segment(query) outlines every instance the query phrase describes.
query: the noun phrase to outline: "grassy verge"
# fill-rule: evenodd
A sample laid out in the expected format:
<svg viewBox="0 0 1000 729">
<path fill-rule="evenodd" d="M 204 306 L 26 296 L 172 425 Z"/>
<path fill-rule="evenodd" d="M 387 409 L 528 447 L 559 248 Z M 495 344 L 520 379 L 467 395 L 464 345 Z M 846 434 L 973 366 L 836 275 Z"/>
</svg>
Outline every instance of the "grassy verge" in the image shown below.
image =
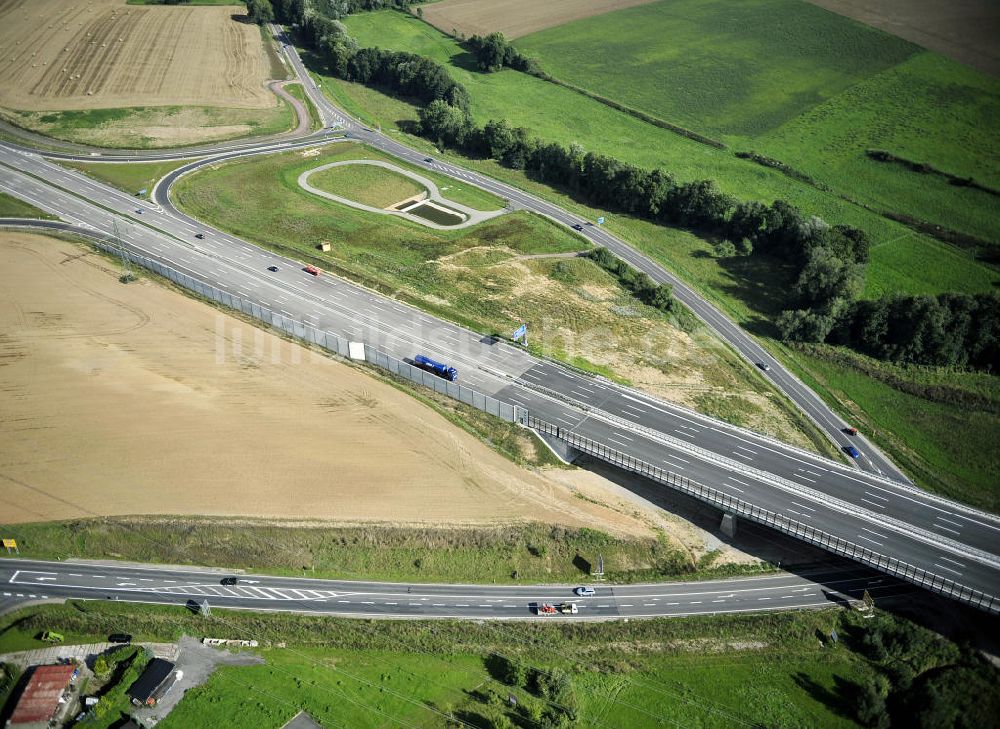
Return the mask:
<svg viewBox="0 0 1000 729">
<path fill-rule="evenodd" d="M 698 568 L 688 555 L 663 539 L 617 538 L 593 529 L 573 529 L 534 524 L 480 528 L 421 528 L 374 525 L 358 527 L 304 527 L 251 519 L 225 520 L 202 518 L 146 517 L 75 520 L 17 525 L 5 528 L 18 542 L 22 557 L 45 559 L 86 558 L 201 565 L 283 575 L 404 582 L 505 583 L 572 583 L 589 579 L 591 568 L 603 553 L 608 579 L 621 583 L 661 580 L 693 575 Z M 760 574 L 760 566 L 747 571 Z M 715 575 L 710 568 L 703 574 Z"/>
<path fill-rule="evenodd" d="M 214 225 L 334 271 L 484 334 L 510 333 L 524 321 L 533 333 L 532 346 L 536 351 L 600 373 L 628 373 L 631 381 L 656 394 L 806 446 L 811 443 L 790 407 L 775 391 L 761 391 L 759 378 L 702 327 L 643 304 L 590 260 L 578 258 L 529 258 L 536 255 L 576 253 L 588 244 L 567 230 L 531 213 L 513 213 L 461 231 L 431 231 L 405 221 L 347 208 L 302 191 L 297 182 L 300 172 L 334 161 L 385 158 L 374 150 L 344 143 L 305 157 L 297 152 L 223 165 L 182 179 L 175 189 L 176 202 L 187 212 Z M 331 241 L 332 251 L 320 254 L 314 247 L 323 240 Z"/>
<path fill-rule="evenodd" d="M 957 664 L 970 667 L 976 684 L 948 695 L 950 705 L 966 701 L 995 677 L 995 671 L 963 653 L 954 644 L 906 620 L 882 614 L 872 623 L 838 610 L 603 623 L 560 623 L 554 620 L 518 624 L 355 620 L 214 610 L 210 616 L 199 616 L 179 607 L 73 602 L 66 605 L 33 607 L 0 618 L 0 651 L 36 647 L 35 634 L 45 629 L 59 630 L 71 642 L 102 640 L 108 633 L 127 630 L 139 641 L 173 641 L 183 634 L 251 638 L 261 641 L 262 665 L 219 668 L 203 686 L 190 691 L 162 724 L 165 728 L 229 724 L 234 715 L 260 726 L 280 726 L 303 708 L 324 725 L 362 727 L 384 726 L 387 717 L 412 725 L 446 725 L 451 717 L 476 727 L 553 727 L 552 700 L 573 712 L 581 724 L 640 727 L 669 725 L 686 726 L 852 727 L 857 713 L 856 698 L 861 688 L 906 665 L 919 691 L 920 680 Z M 896 636 L 896 656 L 879 660 L 864 646 L 866 635 Z M 561 678 L 557 694 L 540 691 L 541 674 Z M 508 694 L 517 697 L 517 709 L 508 704 Z M 828 639 L 835 629 L 842 640 Z"/>
<path fill-rule="evenodd" d="M 193 160 L 171 160 L 167 161 L 142 163 L 78 162 L 63 161 L 59 164 L 81 171 L 93 178 L 109 184 L 130 194 L 138 196 L 141 190 L 147 190 L 141 197 L 148 200 L 156 182 L 170 172 L 192 161 Z"/>
<path fill-rule="evenodd" d="M 311 131 L 319 130 L 322 126 L 322 122 L 316 109 L 300 83 L 285 85 L 284 90 L 302 103 L 308 111 L 310 119 L 310 123 L 309 127 Z"/>
<path fill-rule="evenodd" d="M 0 217 L 17 217 L 26 218 L 57 219 L 57 217 L 49 214 L 41 210 L 30 204 L 12 196 L 6 193 L 0 192 Z"/>
<path fill-rule="evenodd" d="M 271 135 L 292 129 L 296 124 L 295 112 L 282 98 L 277 106 L 266 109 L 242 109 L 201 106 L 130 107 L 73 111 L 33 112 L 5 109 L 0 111 L 0 116 L 17 126 L 57 139 L 99 147 L 142 149 L 181 147 L 197 143 L 218 142 L 246 137 Z"/>
<path fill-rule="evenodd" d="M 409 177 L 387 169 L 370 165 L 360 164 L 329 168 L 311 176 L 309 182 L 315 187 L 363 204 L 381 209 L 428 191 L 425 187 Z"/>
<path fill-rule="evenodd" d="M 880 447 L 884 449 L 924 487 L 939 494 L 994 512 L 1000 512 L 1000 489 L 996 477 L 1000 470 L 1000 454 L 995 446 L 1000 438 L 1000 387 L 995 376 L 930 368 L 904 368 L 876 361 L 847 351 L 826 346 L 794 348 L 783 348 L 784 359 L 808 385 Z"/>
</svg>

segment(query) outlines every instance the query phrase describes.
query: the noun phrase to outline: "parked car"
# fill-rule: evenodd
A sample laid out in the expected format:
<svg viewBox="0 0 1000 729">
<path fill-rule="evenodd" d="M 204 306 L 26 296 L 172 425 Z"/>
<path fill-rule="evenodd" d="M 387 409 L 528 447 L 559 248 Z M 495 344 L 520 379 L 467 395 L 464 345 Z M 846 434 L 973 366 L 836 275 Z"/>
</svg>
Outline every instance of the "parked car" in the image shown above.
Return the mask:
<svg viewBox="0 0 1000 729">
<path fill-rule="evenodd" d="M 855 459 L 859 459 L 861 455 L 860 451 L 852 445 L 847 445 L 842 448 L 848 455 Z"/>
<path fill-rule="evenodd" d="M 312 265 L 309 265 L 304 268 L 304 271 L 314 276 L 319 276 L 321 270 Z"/>
<path fill-rule="evenodd" d="M 267 270 L 271 272 L 276 272 L 280 269 L 276 266 L 272 265 L 272 266 L 267 267 Z"/>
<path fill-rule="evenodd" d="M 590 597 L 595 595 L 596 591 L 593 587 L 587 586 L 581 586 L 574 589 L 574 593 L 578 596 L 585 597 Z"/>
<path fill-rule="evenodd" d="M 115 643 L 130 644 L 133 639 L 132 635 L 123 633 L 116 633 L 109 635 L 108 642 Z"/>
</svg>

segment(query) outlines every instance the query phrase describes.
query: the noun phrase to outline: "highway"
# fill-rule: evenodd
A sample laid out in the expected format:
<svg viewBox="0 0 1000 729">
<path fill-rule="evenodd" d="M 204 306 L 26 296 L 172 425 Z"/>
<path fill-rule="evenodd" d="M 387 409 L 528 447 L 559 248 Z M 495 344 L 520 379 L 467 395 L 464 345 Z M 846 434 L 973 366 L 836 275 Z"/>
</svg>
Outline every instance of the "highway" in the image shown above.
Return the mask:
<svg viewBox="0 0 1000 729">
<path fill-rule="evenodd" d="M 289 317 L 375 347 L 402 359 L 422 353 L 458 366 L 463 384 L 529 411 L 534 416 L 716 489 L 994 596 L 1000 582 L 1000 519 L 964 506 L 729 425 L 614 384 L 530 356 L 521 349 L 437 319 L 407 305 L 334 277 L 306 275 L 299 264 L 193 220 L 174 209 L 169 197 L 170 186 L 180 176 L 203 165 L 235 158 L 334 142 L 324 136 L 227 151 L 178 169 L 158 184 L 152 204 L 141 201 L 14 145 L 0 143 L 0 189 L 56 214 L 82 230 L 113 234 L 116 222 L 128 247 L 239 297 L 246 298 Z M 378 135 L 363 140 L 406 159 L 416 153 Z M 344 115 L 320 106 L 324 119 L 344 125 L 355 140 L 360 133 Z"/>
<path fill-rule="evenodd" d="M 67 599 L 109 600 L 174 605 L 208 602 L 210 607 L 275 612 L 296 612 L 355 617 L 405 618 L 589 620 L 675 616 L 825 607 L 860 598 L 866 588 L 876 601 L 918 592 L 907 584 L 861 568 L 847 566 L 821 568 L 798 575 L 783 573 L 774 575 L 721 580 L 629 585 L 594 585 L 596 595 L 582 598 L 573 593 L 574 585 L 487 585 L 409 584 L 312 579 L 236 573 L 210 569 L 108 564 L 79 561 L 53 562 L 3 558 L 0 562 L 0 613 L 29 601 Z M 537 615 L 537 606 L 542 603 L 557 604 L 570 602 L 578 606 L 578 614 Z M 226 586 L 222 580 L 236 576 L 240 583 Z"/>
</svg>

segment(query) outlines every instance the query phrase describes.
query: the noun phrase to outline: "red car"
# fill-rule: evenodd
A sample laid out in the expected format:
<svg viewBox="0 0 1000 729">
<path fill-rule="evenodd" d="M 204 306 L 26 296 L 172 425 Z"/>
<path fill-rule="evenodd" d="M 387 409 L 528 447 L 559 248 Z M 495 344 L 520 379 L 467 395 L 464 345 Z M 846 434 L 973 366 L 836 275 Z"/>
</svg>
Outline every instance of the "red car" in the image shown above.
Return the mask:
<svg viewBox="0 0 1000 729">
<path fill-rule="evenodd" d="M 858 432 L 857 428 L 852 427 L 848 427 L 843 429 L 843 432 L 847 434 L 853 436 L 857 436 Z"/>
<path fill-rule="evenodd" d="M 318 276 L 320 273 L 320 269 L 312 265 L 307 265 L 304 270 L 308 273 L 314 276 Z"/>
</svg>

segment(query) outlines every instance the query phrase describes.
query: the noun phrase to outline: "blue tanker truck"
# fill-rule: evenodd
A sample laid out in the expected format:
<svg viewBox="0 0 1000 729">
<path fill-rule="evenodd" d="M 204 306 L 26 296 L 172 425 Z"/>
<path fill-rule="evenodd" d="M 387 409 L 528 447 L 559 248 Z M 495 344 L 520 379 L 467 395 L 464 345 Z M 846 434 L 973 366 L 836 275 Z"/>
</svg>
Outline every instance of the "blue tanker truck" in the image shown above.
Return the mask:
<svg viewBox="0 0 1000 729">
<path fill-rule="evenodd" d="M 458 378 L 458 373 L 455 368 L 435 361 L 423 355 L 416 355 L 413 360 L 415 365 L 438 376 L 451 381 L 456 381 Z"/>
</svg>

